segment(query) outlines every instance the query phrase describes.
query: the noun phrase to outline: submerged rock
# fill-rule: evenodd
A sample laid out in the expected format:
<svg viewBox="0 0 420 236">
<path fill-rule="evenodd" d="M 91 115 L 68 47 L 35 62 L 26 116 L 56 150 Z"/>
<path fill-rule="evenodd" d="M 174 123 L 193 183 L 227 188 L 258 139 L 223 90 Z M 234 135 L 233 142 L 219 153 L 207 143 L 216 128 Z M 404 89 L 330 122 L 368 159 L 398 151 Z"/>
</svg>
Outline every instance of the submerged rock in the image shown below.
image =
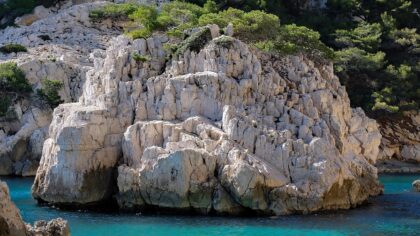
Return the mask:
<svg viewBox="0 0 420 236">
<path fill-rule="evenodd" d="M 59 204 L 94 204 L 109 199 L 115 194 L 121 209 L 151 209 L 160 208 L 175 211 L 192 211 L 201 213 L 238 214 L 246 211 L 259 214 L 278 215 L 355 207 L 382 191 L 374 165 L 378 154 L 381 136 L 375 121 L 368 118 L 360 108 L 351 109 L 346 91 L 333 73 L 332 65 L 319 65 L 301 56 L 276 57 L 256 52 L 237 39 L 227 37 L 211 39 L 207 44 L 191 49 L 187 48 L 166 63 L 163 45 L 168 38 L 157 35 L 148 39 L 130 40 L 122 36 L 115 38 L 103 56 L 94 56 L 95 68 L 87 72 L 85 84 L 80 102 L 60 105 L 54 112 L 48 138 L 44 145 L 43 155 L 33 188 L 33 196 L 39 200 Z M 132 56 L 134 52 L 149 58 L 144 61 L 135 61 Z"/>
<path fill-rule="evenodd" d="M 54 219 L 48 222 L 44 221 L 37 221 L 33 226 L 24 223 L 20 215 L 19 211 L 10 199 L 9 190 L 6 183 L 0 181 L 0 235 L 3 236 L 69 236 L 70 232 L 69 227 L 66 221 L 60 218 Z"/>
</svg>

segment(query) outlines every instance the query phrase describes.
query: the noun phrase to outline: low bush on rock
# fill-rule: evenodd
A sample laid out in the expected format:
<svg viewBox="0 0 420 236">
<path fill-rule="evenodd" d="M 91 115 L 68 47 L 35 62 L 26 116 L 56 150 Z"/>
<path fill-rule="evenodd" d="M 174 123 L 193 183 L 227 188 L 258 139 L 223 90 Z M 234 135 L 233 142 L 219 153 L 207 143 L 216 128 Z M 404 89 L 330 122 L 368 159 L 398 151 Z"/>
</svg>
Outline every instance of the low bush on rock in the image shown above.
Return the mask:
<svg viewBox="0 0 420 236">
<path fill-rule="evenodd" d="M 7 44 L 1 47 L 0 48 L 0 52 L 7 54 L 11 53 L 26 52 L 27 52 L 27 48 L 19 44 Z"/>
<path fill-rule="evenodd" d="M 37 90 L 37 95 L 52 108 L 56 108 L 59 104 L 63 102 L 58 92 L 63 86 L 62 82 L 58 80 L 44 79 L 42 82 L 42 88 Z"/>
<path fill-rule="evenodd" d="M 109 18 L 116 19 L 128 19 L 128 15 L 129 15 L 136 11 L 138 7 L 138 5 L 130 3 L 122 4 L 114 4 L 112 3 L 99 8 L 95 9 L 90 12 L 89 17 L 94 20 L 101 20 Z"/>
<path fill-rule="evenodd" d="M 133 53 L 132 54 L 132 58 L 137 62 L 146 62 L 150 60 L 150 57 L 142 55 L 138 54 L 140 53 L 135 52 Z"/>
<path fill-rule="evenodd" d="M 187 50 L 193 51 L 197 53 L 212 39 L 211 32 L 209 28 L 207 27 L 203 27 L 198 30 L 198 31 L 191 34 L 187 39 L 182 42 L 177 50 L 176 49 L 175 55 L 180 55 L 184 54 Z"/>
<path fill-rule="evenodd" d="M 18 68 L 17 64 L 12 62 L 10 62 L 6 63 L 0 64 L 0 91 L 5 92 L 28 93 L 32 91 L 31 85 L 30 85 L 26 79 L 24 72 L 19 68 Z"/>
<path fill-rule="evenodd" d="M 268 40 L 262 41 L 255 43 L 255 46 L 260 49 L 267 52 L 276 52 L 284 55 L 302 53 L 306 55 L 312 59 L 316 61 L 321 61 L 325 59 L 332 60 L 334 59 L 334 51 L 321 42 L 319 33 L 308 28 L 303 26 L 297 26 L 292 24 L 290 25 L 286 25 L 281 27 L 278 34 L 274 40 Z"/>
</svg>

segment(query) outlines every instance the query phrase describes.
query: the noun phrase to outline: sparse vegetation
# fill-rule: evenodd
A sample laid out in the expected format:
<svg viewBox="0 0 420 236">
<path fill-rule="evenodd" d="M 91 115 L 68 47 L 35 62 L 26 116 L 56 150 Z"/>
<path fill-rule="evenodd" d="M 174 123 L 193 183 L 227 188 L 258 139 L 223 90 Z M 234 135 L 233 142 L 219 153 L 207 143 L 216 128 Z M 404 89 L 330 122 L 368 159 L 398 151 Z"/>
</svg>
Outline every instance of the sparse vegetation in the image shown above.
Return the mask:
<svg viewBox="0 0 420 236">
<path fill-rule="evenodd" d="M 197 53 L 212 39 L 210 29 L 207 27 L 203 27 L 198 30 L 198 31 L 191 34 L 187 39 L 183 41 L 177 50 L 176 49 L 175 55 L 180 55 L 184 54 L 187 50 L 193 51 Z"/>
<path fill-rule="evenodd" d="M 26 52 L 27 52 L 27 48 L 19 44 L 10 43 L 12 44 L 7 44 L 1 47 L 0 48 L 0 52 L 7 54 L 11 53 Z"/>
<path fill-rule="evenodd" d="M 59 104 L 63 102 L 58 92 L 63 87 L 63 83 L 62 82 L 58 80 L 44 79 L 42 82 L 42 88 L 37 90 L 37 95 L 44 101 L 49 104 L 50 107 L 53 108 L 57 107 Z"/>
<path fill-rule="evenodd" d="M 5 92 L 28 93 L 32 91 L 32 89 L 30 85 L 26 79 L 24 72 L 19 68 L 18 68 L 17 64 L 12 62 L 10 62 L 6 63 L 0 64 L 0 91 Z"/>
<path fill-rule="evenodd" d="M 142 55 L 138 54 L 140 53 L 134 52 L 132 54 L 132 58 L 137 62 L 144 62 L 142 63 L 149 61 L 150 61 L 150 57 Z"/>
<path fill-rule="evenodd" d="M 4 117 L 6 116 L 8 112 L 12 101 L 9 95 L 0 93 L 1 97 L 0 102 L 0 117 Z"/>
<path fill-rule="evenodd" d="M 254 44 L 256 47 L 264 51 L 269 52 L 276 52 L 285 55 L 302 53 L 305 54 L 312 59 L 316 61 L 330 60 L 334 60 L 334 51 L 326 46 L 320 41 L 320 37 L 319 33 L 309 29 L 303 26 L 297 26 L 292 24 L 290 25 L 286 25 L 281 27 L 278 34 L 274 40 L 270 40 L 260 41 Z"/>
<path fill-rule="evenodd" d="M 90 18 L 97 21 L 102 20 L 107 18 L 118 19 L 123 19 L 127 20 L 129 15 L 136 11 L 139 6 L 135 4 L 129 3 L 121 4 L 117 4 L 111 3 L 99 8 L 92 10 L 89 15 Z"/>
</svg>

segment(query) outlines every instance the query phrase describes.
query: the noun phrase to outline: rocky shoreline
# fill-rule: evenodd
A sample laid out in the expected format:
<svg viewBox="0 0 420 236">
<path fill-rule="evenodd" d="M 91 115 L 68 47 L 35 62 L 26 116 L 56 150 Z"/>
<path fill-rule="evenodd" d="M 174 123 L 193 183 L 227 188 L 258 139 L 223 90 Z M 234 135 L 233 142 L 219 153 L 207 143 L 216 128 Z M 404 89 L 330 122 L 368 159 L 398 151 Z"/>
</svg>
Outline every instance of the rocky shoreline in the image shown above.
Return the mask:
<svg viewBox="0 0 420 236">
<path fill-rule="evenodd" d="M 13 203 L 10 198 L 9 191 L 7 184 L 1 181 L 0 182 L 0 235 L 5 236 L 9 235 L 16 236 L 69 236 L 70 232 L 69 227 L 66 221 L 60 218 L 54 219 L 48 222 L 42 220 L 36 222 L 33 226 L 24 222 L 21 217 L 19 211 Z"/>
</svg>

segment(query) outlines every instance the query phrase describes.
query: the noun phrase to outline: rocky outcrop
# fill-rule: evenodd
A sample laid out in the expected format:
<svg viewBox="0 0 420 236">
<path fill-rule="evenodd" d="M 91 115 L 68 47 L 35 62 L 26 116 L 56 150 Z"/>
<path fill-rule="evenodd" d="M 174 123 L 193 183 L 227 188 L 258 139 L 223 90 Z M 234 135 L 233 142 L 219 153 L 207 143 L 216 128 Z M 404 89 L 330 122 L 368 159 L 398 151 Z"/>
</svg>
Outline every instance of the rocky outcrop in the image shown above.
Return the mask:
<svg viewBox="0 0 420 236">
<path fill-rule="evenodd" d="M 378 168 L 381 172 L 394 173 L 420 173 L 420 113 L 417 111 L 410 111 L 398 116 L 385 116 L 377 118 L 380 125 L 380 130 L 383 136 L 381 143 L 381 151 L 379 157 Z"/>
<path fill-rule="evenodd" d="M 419 192 L 420 192 L 420 180 L 415 180 L 412 184 L 414 191 Z"/>
<path fill-rule="evenodd" d="M 66 220 L 59 218 L 52 220 L 48 222 L 43 220 L 35 222 L 34 226 L 28 225 L 27 223 L 26 227 L 28 232 L 27 235 L 34 236 L 70 236 L 70 230 Z"/>
<path fill-rule="evenodd" d="M 9 190 L 6 184 L 0 181 L 0 235 L 5 236 L 70 236 L 70 231 L 68 225 L 66 221 L 60 218 L 52 220 L 48 222 L 44 221 L 40 221 L 36 222 L 34 226 L 29 225 L 24 223 L 20 215 L 19 211 L 10 199 Z"/>
<path fill-rule="evenodd" d="M 35 175 L 41 157 L 42 147 L 48 135 L 48 128 L 52 119 L 52 111 L 49 107 L 41 105 L 36 96 L 36 90 L 42 87 L 42 80 L 47 79 L 58 80 L 63 83 L 63 88 L 59 93 L 62 100 L 67 103 L 78 101 L 82 93 L 86 72 L 94 67 L 93 58 L 89 58 L 89 53 L 101 54 L 101 48 L 106 48 L 111 37 L 121 32 L 105 25 L 93 25 L 88 16 L 90 10 L 107 3 L 99 2 L 67 7 L 57 13 L 55 8 L 47 9 L 51 13 L 27 26 L 23 26 L 19 28 L 7 28 L 0 33 L 0 46 L 11 42 L 21 44 L 28 48 L 28 53 L 0 54 L 0 63 L 14 61 L 24 72 L 28 81 L 32 86 L 34 93 L 29 97 L 23 98 L 12 104 L 16 115 L 13 119 L 0 119 L 0 175 Z"/>
<path fill-rule="evenodd" d="M 12 235 L 21 236 L 26 235 L 26 228 L 24 223 L 20 215 L 19 211 L 10 199 L 9 190 L 6 184 L 0 181 L 0 235 Z"/>
<path fill-rule="evenodd" d="M 310 212 L 354 207 L 382 191 L 377 179 L 377 172 L 374 166 L 381 137 L 375 121 L 368 118 L 361 109 L 351 109 L 345 89 L 333 73 L 332 65 L 318 65 L 302 56 L 276 57 L 257 52 L 235 38 L 220 36 L 216 25 L 192 32 L 192 37 L 204 40 L 193 46 L 184 43 L 170 61 L 166 63 L 163 45 L 168 39 L 158 35 L 148 39 L 130 40 L 123 36 L 113 39 L 105 53 L 92 54 L 95 68 L 87 72 L 82 95 L 79 102 L 60 105 L 54 112 L 48 138 L 44 144 L 41 162 L 33 188 L 33 196 L 39 200 L 59 204 L 92 204 L 107 200 L 115 194 L 121 209 L 161 209 L 204 213 L 239 214 L 244 211 L 272 215 Z M 148 60 L 136 61 L 133 57 L 133 52 L 145 56 Z"/>
</svg>

